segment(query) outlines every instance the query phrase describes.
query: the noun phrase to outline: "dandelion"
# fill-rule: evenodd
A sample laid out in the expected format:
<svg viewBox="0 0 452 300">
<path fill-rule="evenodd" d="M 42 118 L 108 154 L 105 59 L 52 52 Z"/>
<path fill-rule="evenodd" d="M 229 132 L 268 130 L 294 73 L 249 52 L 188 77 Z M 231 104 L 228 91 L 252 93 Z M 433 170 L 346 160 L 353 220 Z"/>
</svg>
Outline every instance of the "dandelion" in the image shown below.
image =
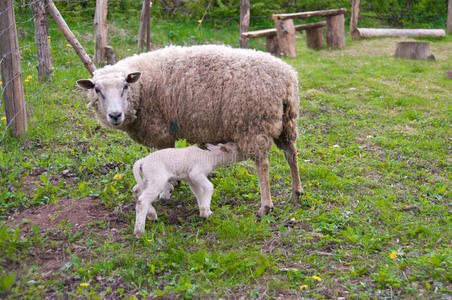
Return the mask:
<svg viewBox="0 0 452 300">
<path fill-rule="evenodd" d="M 315 275 L 311 277 L 313 279 L 319 282 L 323 281 L 322 280 L 319 276 L 315 276 Z"/>
<path fill-rule="evenodd" d="M 70 44 L 66 44 L 66 47 L 72 48 L 72 45 Z"/>
<path fill-rule="evenodd" d="M 52 66 L 51 69 L 54 70 L 56 68 Z"/>
<path fill-rule="evenodd" d="M 29 80 L 33 78 L 33 76 L 32 75 L 28 75 L 27 78 L 27 80 Z"/>
<path fill-rule="evenodd" d="M 25 79 L 27 80 L 24 80 L 24 82 L 29 82 L 29 79 Z"/>
<path fill-rule="evenodd" d="M 118 174 L 120 173 L 116 174 L 115 174 L 113 178 L 115 180 L 121 180 L 122 178 L 122 174 Z"/>
<path fill-rule="evenodd" d="M 196 22 L 201 23 L 204 21 L 201 19 L 200 19 Z"/>
<path fill-rule="evenodd" d="M 86 282 L 84 283 L 80 283 L 81 288 L 82 287 L 86 287 L 90 285 L 90 284 Z"/>
<path fill-rule="evenodd" d="M 307 289 L 307 285 L 303 284 L 305 285 L 300 285 L 299 289 L 302 290 Z"/>
<path fill-rule="evenodd" d="M 390 259 L 394 260 L 397 256 L 397 252 L 396 251 L 392 251 L 389 255 Z"/>
<path fill-rule="evenodd" d="M 149 243 L 153 241 L 152 239 L 148 239 L 147 242 L 149 242 Z"/>
<path fill-rule="evenodd" d="M 0 119 L 3 121 L 6 120 L 6 116 L 2 116 Z"/>
<path fill-rule="evenodd" d="M 0 85 L 4 84 L 2 83 L 4 82 L 0 81 Z"/>
</svg>

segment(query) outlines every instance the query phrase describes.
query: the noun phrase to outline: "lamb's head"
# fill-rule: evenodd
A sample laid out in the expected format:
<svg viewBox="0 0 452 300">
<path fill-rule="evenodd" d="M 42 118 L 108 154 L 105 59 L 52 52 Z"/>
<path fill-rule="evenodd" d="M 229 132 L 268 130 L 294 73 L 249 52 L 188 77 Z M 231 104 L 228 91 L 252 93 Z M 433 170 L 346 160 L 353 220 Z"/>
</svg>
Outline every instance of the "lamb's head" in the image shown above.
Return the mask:
<svg viewBox="0 0 452 300">
<path fill-rule="evenodd" d="M 222 164 L 228 164 L 241 161 L 245 159 L 244 155 L 242 153 L 239 149 L 236 143 L 231 142 L 227 142 L 229 143 L 221 144 L 221 143 L 216 145 L 208 144 L 206 145 L 207 149 L 213 153 L 222 160 Z"/>
<path fill-rule="evenodd" d="M 141 72 L 136 72 L 125 74 L 119 72 L 109 73 L 97 73 L 97 71 L 92 79 L 82 79 L 77 81 L 78 86 L 89 91 L 88 95 L 91 100 L 90 104 L 94 109 L 97 117 L 101 122 L 110 127 L 116 128 L 120 128 L 126 120 L 127 114 L 129 107 L 129 103 L 127 98 L 129 90 L 129 86 L 139 80 L 141 75 Z"/>
</svg>

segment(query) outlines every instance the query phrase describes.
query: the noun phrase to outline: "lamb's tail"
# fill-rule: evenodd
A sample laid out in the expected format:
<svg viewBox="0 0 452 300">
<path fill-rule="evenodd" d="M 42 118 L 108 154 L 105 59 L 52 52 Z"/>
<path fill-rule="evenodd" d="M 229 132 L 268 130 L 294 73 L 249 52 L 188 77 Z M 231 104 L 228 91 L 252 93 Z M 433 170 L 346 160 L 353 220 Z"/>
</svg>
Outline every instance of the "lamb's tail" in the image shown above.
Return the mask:
<svg viewBox="0 0 452 300">
<path fill-rule="evenodd" d="M 280 149 L 284 149 L 288 147 L 291 143 L 295 142 L 297 135 L 297 123 L 299 107 L 299 98 L 298 83 L 296 79 L 288 84 L 288 96 L 283 101 L 283 127 L 280 136 L 275 139 L 275 143 Z"/>
<path fill-rule="evenodd" d="M 141 191 L 144 186 L 143 185 L 144 183 L 142 165 L 142 160 L 139 160 L 134 163 L 132 170 L 134 177 L 137 183 L 134 187 L 133 189 L 133 193 L 136 199 L 141 192 Z"/>
</svg>

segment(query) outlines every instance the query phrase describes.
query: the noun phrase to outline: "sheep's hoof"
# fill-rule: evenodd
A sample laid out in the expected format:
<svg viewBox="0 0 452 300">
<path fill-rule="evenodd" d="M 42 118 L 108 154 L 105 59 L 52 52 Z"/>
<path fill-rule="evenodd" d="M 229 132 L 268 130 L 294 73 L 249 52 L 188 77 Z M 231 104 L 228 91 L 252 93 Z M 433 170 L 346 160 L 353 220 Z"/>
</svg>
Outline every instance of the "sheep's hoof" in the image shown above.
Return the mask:
<svg viewBox="0 0 452 300">
<path fill-rule="evenodd" d="M 200 216 L 206 219 L 210 217 L 209 216 L 213 213 L 212 212 L 209 208 L 200 208 Z"/>
<path fill-rule="evenodd" d="M 258 214 L 259 217 L 262 217 L 268 214 L 272 211 L 273 207 L 274 206 L 269 206 L 265 205 L 267 206 L 263 206 L 259 209 Z"/>
</svg>

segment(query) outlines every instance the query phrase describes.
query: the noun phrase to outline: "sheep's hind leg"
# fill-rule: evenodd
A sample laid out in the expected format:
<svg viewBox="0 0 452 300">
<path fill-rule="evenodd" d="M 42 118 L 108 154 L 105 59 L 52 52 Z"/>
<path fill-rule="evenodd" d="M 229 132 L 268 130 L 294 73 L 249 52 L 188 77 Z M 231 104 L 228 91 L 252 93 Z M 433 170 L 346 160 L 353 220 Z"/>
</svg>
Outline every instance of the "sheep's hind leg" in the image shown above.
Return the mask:
<svg viewBox="0 0 452 300">
<path fill-rule="evenodd" d="M 261 207 L 258 212 L 258 216 L 262 217 L 269 213 L 273 207 L 273 203 L 272 203 L 270 190 L 269 179 L 269 165 L 268 158 L 264 157 L 256 161 L 256 169 L 258 176 L 259 183 L 261 196 Z"/>
<path fill-rule="evenodd" d="M 298 169 L 297 150 L 296 146 L 294 142 L 291 142 L 289 146 L 287 148 L 283 149 L 284 151 L 285 157 L 290 167 L 292 187 L 292 199 L 294 200 L 298 200 L 301 195 L 303 194 L 303 190 L 300 179 L 299 171 Z"/>
<path fill-rule="evenodd" d="M 153 184 L 152 186 L 148 185 L 141 193 L 138 198 L 136 204 L 136 217 L 134 233 L 137 237 L 141 236 L 145 229 L 146 215 L 152 220 L 156 220 L 158 219 L 156 211 L 152 204 L 156 199 L 162 189 L 164 184 Z"/>
</svg>

